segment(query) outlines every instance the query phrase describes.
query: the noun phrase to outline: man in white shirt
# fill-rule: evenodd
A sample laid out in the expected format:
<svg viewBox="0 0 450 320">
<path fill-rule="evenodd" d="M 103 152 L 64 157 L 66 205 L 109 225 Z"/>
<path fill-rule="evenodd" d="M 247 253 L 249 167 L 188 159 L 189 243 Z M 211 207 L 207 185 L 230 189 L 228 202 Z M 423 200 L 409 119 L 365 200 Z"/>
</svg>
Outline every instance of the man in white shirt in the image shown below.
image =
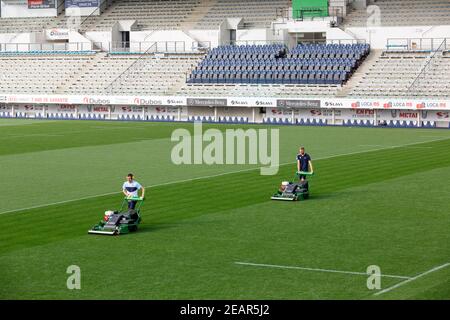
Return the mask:
<svg viewBox="0 0 450 320">
<path fill-rule="evenodd" d="M 145 188 L 141 186 L 142 185 L 138 182 L 134 180 L 134 175 L 130 172 L 127 176 L 127 181 L 125 181 L 122 188 L 123 192 L 126 197 L 138 197 L 138 191 L 141 190 L 141 197 L 144 198 L 145 190 Z M 136 205 L 137 201 L 131 200 L 129 201 L 128 202 L 128 208 L 130 209 L 134 209 Z"/>
</svg>

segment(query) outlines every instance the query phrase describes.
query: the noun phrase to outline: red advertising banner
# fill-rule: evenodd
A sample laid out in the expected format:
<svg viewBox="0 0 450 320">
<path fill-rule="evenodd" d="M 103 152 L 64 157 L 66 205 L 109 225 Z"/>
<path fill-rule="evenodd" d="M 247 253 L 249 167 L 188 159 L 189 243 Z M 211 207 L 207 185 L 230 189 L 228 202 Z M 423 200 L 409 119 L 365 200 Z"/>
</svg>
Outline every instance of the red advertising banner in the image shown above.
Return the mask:
<svg viewBox="0 0 450 320">
<path fill-rule="evenodd" d="M 28 8 L 31 9 L 45 9 L 56 8 L 56 0 L 28 0 Z"/>
</svg>

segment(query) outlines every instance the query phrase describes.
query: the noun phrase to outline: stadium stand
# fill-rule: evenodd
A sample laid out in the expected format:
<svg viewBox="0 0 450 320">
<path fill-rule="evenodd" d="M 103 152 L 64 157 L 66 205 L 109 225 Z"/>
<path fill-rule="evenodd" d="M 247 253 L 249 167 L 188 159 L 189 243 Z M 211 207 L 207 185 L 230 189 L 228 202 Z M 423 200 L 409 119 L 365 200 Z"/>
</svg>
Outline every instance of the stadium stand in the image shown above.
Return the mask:
<svg viewBox="0 0 450 320">
<path fill-rule="evenodd" d="M 104 1 L 105 5 L 101 15 L 93 15 L 80 18 L 81 25 L 79 30 L 83 32 L 93 30 L 97 31 L 108 30 L 119 20 L 136 20 L 137 24 L 134 29 L 137 30 L 146 30 L 163 29 L 168 30 L 180 28 L 183 22 L 193 11 L 195 7 L 201 4 L 201 0 L 116 0 L 112 1 Z M 58 28 L 63 28 L 67 26 L 67 22 L 70 18 L 63 13 L 56 17 L 0 18 L 0 33 L 36 32 L 40 32 L 45 29 Z"/>
<path fill-rule="evenodd" d="M 232 45 L 218 46 L 205 54 L 195 53 L 170 53 L 166 50 L 163 56 L 151 54 L 140 55 L 144 50 L 137 50 L 132 54 L 133 45 L 125 50 L 120 46 L 118 51 L 110 41 L 110 52 L 93 51 L 92 46 L 85 50 L 70 49 L 56 50 L 58 45 L 76 44 L 67 42 L 52 42 L 53 50 L 37 49 L 29 44 L 30 50 L 19 50 L 10 45 L 0 44 L 0 92 L 9 93 L 101 94 L 148 95 L 230 96 L 239 97 L 394 97 L 420 96 L 427 97 L 450 97 L 450 56 L 448 52 L 441 52 L 433 58 L 433 63 L 417 86 L 411 89 L 434 53 L 430 51 L 413 51 L 406 45 L 396 52 L 386 50 L 367 63 L 372 50 L 368 44 L 299 44 L 290 49 L 283 44 L 253 45 Z M 109 0 L 101 16 L 91 16 L 82 23 L 82 30 L 108 31 L 117 20 L 137 20 L 136 30 L 156 30 L 183 29 L 188 25 L 194 29 L 215 29 L 227 18 L 243 17 L 245 23 L 238 28 L 264 28 L 274 21 L 277 9 L 289 7 L 293 3 L 288 0 L 208 0 L 207 5 L 200 0 Z M 447 25 L 450 20 L 450 2 L 442 0 L 411 0 L 395 1 L 379 0 L 374 3 L 381 8 L 383 26 L 419 25 Z M 54 27 L 63 27 L 68 19 L 63 12 L 58 17 L 38 18 L 0 18 L 0 33 L 31 31 L 39 32 Z M 365 9 L 350 11 L 344 26 L 365 26 L 367 15 Z M 287 43 L 286 39 L 279 42 Z"/>
<path fill-rule="evenodd" d="M 197 62 L 201 56 L 197 54 L 191 54 L 167 55 L 161 59 L 151 55 L 140 57 L 133 55 L 114 55 L 98 54 L 96 59 L 77 77 L 72 80 L 67 86 L 66 91 L 73 94 L 91 93 L 96 94 L 105 93 L 105 90 L 111 90 L 125 94 L 173 94 L 172 89 L 176 90 L 177 85 L 185 82 L 185 75 Z M 133 65 L 138 62 L 140 65 Z"/>
<path fill-rule="evenodd" d="M 201 4 L 201 0 L 116 0 L 113 5 L 100 16 L 92 17 L 93 22 L 90 23 L 89 30 L 106 30 L 111 28 L 116 21 L 123 20 L 137 20 L 137 25 L 134 30 L 149 30 L 162 29 L 164 30 L 179 29 L 184 21 L 193 11 L 195 7 Z"/>
<path fill-rule="evenodd" d="M 28 18 L 0 18 L 0 33 L 9 33 L 32 32 L 40 32 L 45 29 L 49 29 L 58 26 L 57 19 L 54 17 L 38 17 L 40 18 L 33 17 Z"/>
<path fill-rule="evenodd" d="M 420 80 L 420 84 L 408 92 L 409 95 L 425 97 L 450 97 L 450 55 L 447 53 L 443 53 L 442 55 L 438 55 L 433 63 L 431 67 L 426 73 L 424 78 Z"/>
<path fill-rule="evenodd" d="M 371 4 L 373 4 L 379 7 L 381 15 L 381 26 L 402 26 L 425 25 L 450 25 L 449 15 L 450 17 L 450 2 L 445 0 L 404 0 L 400 1 L 384 0 L 378 0 Z M 373 13 L 367 13 L 366 9 L 357 9 L 349 12 L 345 18 L 344 27 L 357 27 L 366 26 L 369 18 Z"/>
<path fill-rule="evenodd" d="M 341 85 L 349 79 L 351 75 L 369 53 L 370 47 L 366 44 L 314 44 L 298 45 L 288 53 L 286 47 L 280 44 L 271 45 L 220 46 L 210 51 L 206 57 L 193 71 L 187 83 L 213 83 L 280 84 L 308 84 L 323 85 L 328 84 Z"/>
<path fill-rule="evenodd" d="M 276 13 L 277 9 L 290 7 L 292 1 L 286 0 L 248 0 L 244 1 L 238 0 L 217 0 L 216 2 L 205 16 L 200 20 L 196 26 L 199 29 L 215 29 L 227 18 L 231 18 L 242 17 L 244 20 L 243 28 L 264 28 L 270 26 L 270 23 L 276 19 Z"/>
<path fill-rule="evenodd" d="M 84 54 L 79 56 L 71 55 L 57 56 L 59 55 L 43 56 L 18 56 L 10 57 L 0 56 L 0 70 L 2 71 L 0 79 L 0 92 L 11 93 L 33 93 L 37 94 L 44 93 L 56 93 L 61 86 L 67 82 L 89 64 L 94 59 L 94 55 L 88 55 Z"/>
<path fill-rule="evenodd" d="M 421 71 L 423 66 L 429 61 L 429 58 L 432 53 L 415 52 L 394 52 L 384 51 L 372 68 L 371 66 L 359 83 L 354 86 L 349 95 L 362 97 L 360 96 L 378 97 L 382 96 L 397 97 L 411 96 L 413 94 L 408 90 Z M 424 96 L 450 96 L 450 57 L 447 55 L 443 55 L 436 58 L 434 65 L 427 75 L 426 79 L 415 93 Z"/>
</svg>

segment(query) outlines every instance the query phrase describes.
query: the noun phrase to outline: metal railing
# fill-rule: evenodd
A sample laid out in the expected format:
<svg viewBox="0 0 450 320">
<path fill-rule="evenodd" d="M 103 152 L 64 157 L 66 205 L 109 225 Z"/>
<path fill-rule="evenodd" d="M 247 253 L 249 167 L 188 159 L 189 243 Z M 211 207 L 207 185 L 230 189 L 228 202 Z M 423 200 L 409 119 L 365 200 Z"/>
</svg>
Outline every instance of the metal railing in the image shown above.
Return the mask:
<svg viewBox="0 0 450 320">
<path fill-rule="evenodd" d="M 211 43 L 206 41 L 204 42 L 195 41 L 190 44 L 184 41 L 146 41 L 142 42 L 109 42 L 108 52 L 115 54 L 137 54 L 168 53 L 174 53 L 203 52 L 209 50 L 211 46 Z"/>
<path fill-rule="evenodd" d="M 114 89 L 115 84 L 120 81 L 121 78 L 125 76 L 133 70 L 133 69 L 138 67 L 144 63 L 145 65 L 145 56 L 151 52 L 154 52 L 151 50 L 155 50 L 156 44 L 157 43 L 153 43 L 155 44 L 147 48 L 147 51 L 141 54 L 138 59 L 137 59 L 125 70 L 121 73 L 113 80 L 109 83 L 109 85 L 104 88 L 104 92 L 108 94 L 112 94 Z"/>
<path fill-rule="evenodd" d="M 237 40 L 233 41 L 229 40 L 231 41 L 224 41 L 220 44 L 223 45 L 243 46 L 248 45 L 267 45 L 280 44 L 288 46 L 289 42 L 290 41 L 278 40 Z"/>
<path fill-rule="evenodd" d="M 93 43 L 89 42 L 73 42 L 71 43 L 0 43 L 0 53 L 16 53 L 39 52 L 74 52 L 93 51 Z"/>
<path fill-rule="evenodd" d="M 433 68 L 436 64 L 437 60 L 444 50 L 445 52 L 447 47 L 447 42 L 444 38 L 440 45 L 437 49 L 433 51 L 428 60 L 424 65 L 421 70 L 417 76 L 408 88 L 407 92 L 409 95 L 413 95 L 415 90 L 420 86 L 422 81 L 427 79 L 428 74 Z"/>
<path fill-rule="evenodd" d="M 96 17 L 100 15 L 103 9 L 104 9 L 110 5 L 111 5 L 113 1 L 111 0 L 102 0 L 97 8 L 90 13 L 90 14 L 83 18 L 78 27 L 79 30 L 82 30 L 82 27 L 90 20 L 94 17 Z"/>
<path fill-rule="evenodd" d="M 171 53 L 200 53 L 207 52 L 211 47 L 211 43 L 206 41 L 203 42 L 195 41 L 189 44 L 183 41 L 170 41 L 166 42 L 160 41 L 162 42 L 72 42 L 58 43 L 54 42 L 46 43 L 0 43 L 0 52 L 7 53 L 48 52 L 65 52 L 76 51 L 80 52 L 87 51 L 105 51 L 114 54 L 136 54 Z"/>
<path fill-rule="evenodd" d="M 447 44 L 447 39 L 450 40 L 450 38 L 392 38 L 388 38 L 386 45 L 386 50 L 391 51 L 435 51 L 438 47 L 439 49 L 441 45 L 444 41 L 444 50 L 450 49 Z"/>
<path fill-rule="evenodd" d="M 299 43 L 308 44 L 365 44 L 367 40 L 363 39 L 305 39 L 298 37 L 296 37 L 290 40 L 241 40 L 221 42 L 223 43 L 220 45 L 233 45 L 237 46 L 248 45 L 263 45 L 280 44 L 285 46 L 290 49 L 294 47 Z"/>
</svg>

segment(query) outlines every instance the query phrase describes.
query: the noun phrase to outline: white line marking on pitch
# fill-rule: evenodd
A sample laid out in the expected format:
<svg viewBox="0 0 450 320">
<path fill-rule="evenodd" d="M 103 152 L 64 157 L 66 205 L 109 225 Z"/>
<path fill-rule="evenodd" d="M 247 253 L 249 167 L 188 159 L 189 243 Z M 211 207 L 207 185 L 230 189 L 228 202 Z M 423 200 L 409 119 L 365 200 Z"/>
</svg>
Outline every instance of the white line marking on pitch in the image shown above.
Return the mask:
<svg viewBox="0 0 450 320">
<path fill-rule="evenodd" d="M 405 148 L 422 149 L 431 149 L 434 147 L 426 146 L 411 146 L 403 145 L 395 146 L 377 145 L 358 145 L 361 147 L 376 147 L 393 148 L 401 148 L 399 147 Z"/>
<path fill-rule="evenodd" d="M 440 270 L 449 266 L 450 266 L 450 263 L 446 263 L 446 264 L 441 265 L 433 268 L 408 279 L 397 284 L 380 291 L 374 294 L 376 296 L 380 295 L 382 294 L 393 290 L 408 283 L 418 279 L 433 272 Z"/>
<path fill-rule="evenodd" d="M 314 268 L 295 266 L 286 266 L 278 265 L 264 264 L 260 264 L 244 262 L 235 262 L 235 264 L 249 266 L 284 269 L 291 269 L 307 271 L 321 272 L 330 273 L 336 273 L 343 274 L 358 275 L 369 276 L 369 274 L 362 272 L 357 272 L 347 271 L 328 269 L 318 268 Z M 411 278 L 407 276 L 392 275 L 386 274 L 380 274 L 380 276 L 385 277 L 391 278 L 406 279 L 410 280 Z"/>
<path fill-rule="evenodd" d="M 114 192 L 105 193 L 73 199 L 67 200 L 46 204 L 10 210 L 8 211 L 0 212 L 0 215 L 3 214 L 11 213 L 34 209 L 73 202 L 84 200 L 121 193 L 121 192 L 114 191 Z M 358 154 L 395 148 L 414 145 L 433 142 L 438 141 L 446 140 L 450 139 L 450 137 L 445 137 L 447 138 L 436 139 L 425 141 L 410 143 L 398 146 L 392 146 L 373 149 L 353 152 L 338 154 L 319 158 L 315 158 L 315 161 L 322 160 L 330 159 L 338 157 Z M 251 168 L 233 171 L 217 174 L 187 179 L 151 185 L 144 188 L 152 188 L 186 182 L 218 177 L 226 175 L 245 172 L 257 170 L 261 170 L 261 167 L 257 167 L 255 168 Z M 280 166 L 289 165 L 297 162 L 287 162 L 285 163 L 281 163 Z"/>
</svg>

